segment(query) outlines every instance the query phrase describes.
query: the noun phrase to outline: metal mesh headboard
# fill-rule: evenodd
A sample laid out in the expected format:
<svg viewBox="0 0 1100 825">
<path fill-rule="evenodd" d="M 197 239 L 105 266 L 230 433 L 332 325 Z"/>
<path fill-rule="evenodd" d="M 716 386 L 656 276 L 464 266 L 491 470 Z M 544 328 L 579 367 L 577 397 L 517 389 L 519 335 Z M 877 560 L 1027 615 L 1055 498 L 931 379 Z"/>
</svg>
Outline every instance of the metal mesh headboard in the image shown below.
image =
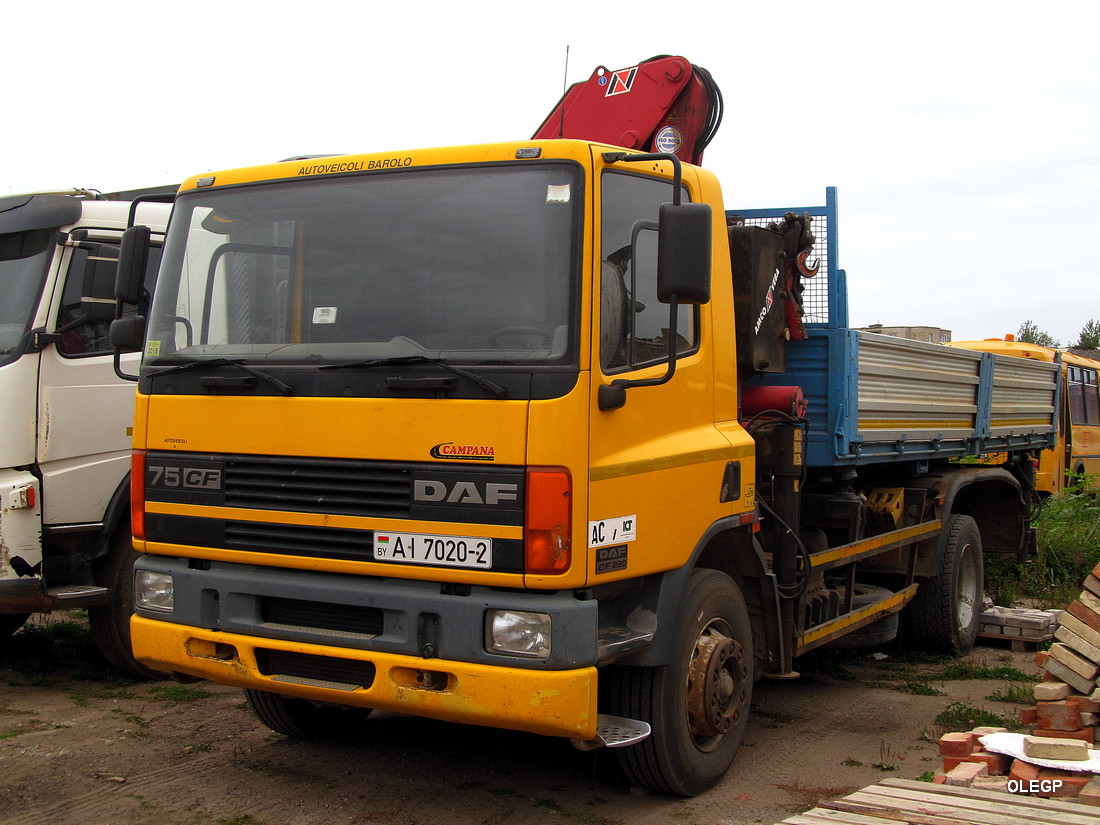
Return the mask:
<svg viewBox="0 0 1100 825">
<path fill-rule="evenodd" d="M 727 210 L 727 216 L 736 216 L 751 226 L 765 226 L 774 221 L 779 221 L 789 212 L 799 215 L 808 214 L 811 218 L 811 229 L 815 237 L 814 249 L 809 260 L 811 264 L 815 258 L 820 260 L 820 270 L 817 276 L 803 281 L 804 324 L 821 326 L 847 326 L 846 298 L 844 287 L 841 281 L 843 277 L 838 271 L 836 257 L 836 187 L 828 187 L 826 191 L 826 205 L 816 207 Z"/>
</svg>

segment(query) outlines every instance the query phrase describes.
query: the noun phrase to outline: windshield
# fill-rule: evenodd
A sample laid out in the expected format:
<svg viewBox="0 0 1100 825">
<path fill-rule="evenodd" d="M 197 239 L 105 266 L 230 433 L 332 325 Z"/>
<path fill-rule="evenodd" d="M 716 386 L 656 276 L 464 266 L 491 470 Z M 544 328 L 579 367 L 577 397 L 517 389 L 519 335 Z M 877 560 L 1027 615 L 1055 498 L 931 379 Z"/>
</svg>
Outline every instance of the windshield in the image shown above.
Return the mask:
<svg viewBox="0 0 1100 825">
<path fill-rule="evenodd" d="M 505 167 L 440 168 L 331 179 L 292 180 L 228 190 L 189 193 L 177 201 L 155 295 L 145 364 L 166 365 L 197 357 L 286 364 L 355 361 L 422 356 L 469 364 L 565 364 L 574 358 L 580 184 L 575 166 L 555 163 Z"/>
<path fill-rule="evenodd" d="M 19 346 L 32 321 L 38 297 L 44 281 L 56 231 L 48 230 L 32 231 L 0 235 L 0 361 L 5 361 Z"/>
</svg>

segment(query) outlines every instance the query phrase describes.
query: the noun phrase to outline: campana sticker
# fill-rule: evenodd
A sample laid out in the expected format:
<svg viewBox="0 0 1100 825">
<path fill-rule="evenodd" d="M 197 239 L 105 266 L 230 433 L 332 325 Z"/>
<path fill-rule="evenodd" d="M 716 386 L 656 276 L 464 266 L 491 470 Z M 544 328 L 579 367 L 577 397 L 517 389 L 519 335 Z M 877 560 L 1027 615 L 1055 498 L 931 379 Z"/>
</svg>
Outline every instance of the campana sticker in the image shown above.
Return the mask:
<svg viewBox="0 0 1100 825">
<path fill-rule="evenodd" d="M 492 445 L 463 445 L 446 442 L 433 446 L 430 451 L 431 456 L 438 459 L 461 460 L 495 461 L 495 451 Z"/>
</svg>

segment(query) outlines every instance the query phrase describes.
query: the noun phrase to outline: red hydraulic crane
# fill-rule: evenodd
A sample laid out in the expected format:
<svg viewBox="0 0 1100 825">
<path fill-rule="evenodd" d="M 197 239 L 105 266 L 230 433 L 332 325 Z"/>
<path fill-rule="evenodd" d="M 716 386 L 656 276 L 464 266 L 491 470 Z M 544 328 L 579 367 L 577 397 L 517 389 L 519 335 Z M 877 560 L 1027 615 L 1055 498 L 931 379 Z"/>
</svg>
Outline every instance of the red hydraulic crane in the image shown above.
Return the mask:
<svg viewBox="0 0 1100 825">
<path fill-rule="evenodd" d="M 721 93 L 708 71 L 679 56 L 657 56 L 626 69 L 612 70 L 600 65 L 587 81 L 571 86 L 534 135 L 535 139 L 570 138 L 590 140 L 643 151 L 674 154 L 685 162 L 700 164 L 704 150 L 716 133 L 721 121 L 722 105 Z"/>
</svg>

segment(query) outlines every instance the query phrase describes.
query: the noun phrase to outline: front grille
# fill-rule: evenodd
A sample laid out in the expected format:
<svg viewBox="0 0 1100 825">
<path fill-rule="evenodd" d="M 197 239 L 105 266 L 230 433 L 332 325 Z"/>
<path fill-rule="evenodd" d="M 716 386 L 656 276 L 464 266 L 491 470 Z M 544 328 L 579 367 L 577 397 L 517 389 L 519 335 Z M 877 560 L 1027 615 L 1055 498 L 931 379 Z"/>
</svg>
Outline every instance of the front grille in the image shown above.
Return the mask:
<svg viewBox="0 0 1100 825">
<path fill-rule="evenodd" d="M 376 608 L 335 604 L 274 597 L 263 598 L 262 613 L 264 622 L 300 627 L 366 635 L 380 635 L 384 629 L 383 612 Z"/>
<path fill-rule="evenodd" d="M 314 459 L 248 456 L 232 456 L 225 459 L 225 506 L 254 509 L 271 509 L 301 512 L 361 516 L 408 518 L 411 498 L 411 469 L 381 463 L 346 459 Z"/>
<path fill-rule="evenodd" d="M 372 684 L 375 677 L 375 667 L 372 663 L 359 661 L 268 649 L 258 648 L 255 652 L 260 673 L 267 676 L 315 680 L 369 688 Z"/>
<path fill-rule="evenodd" d="M 352 560 L 368 560 L 372 558 L 373 544 L 373 531 L 361 530 L 254 522 L 225 522 L 225 546 L 229 549 L 311 556 Z"/>
</svg>

